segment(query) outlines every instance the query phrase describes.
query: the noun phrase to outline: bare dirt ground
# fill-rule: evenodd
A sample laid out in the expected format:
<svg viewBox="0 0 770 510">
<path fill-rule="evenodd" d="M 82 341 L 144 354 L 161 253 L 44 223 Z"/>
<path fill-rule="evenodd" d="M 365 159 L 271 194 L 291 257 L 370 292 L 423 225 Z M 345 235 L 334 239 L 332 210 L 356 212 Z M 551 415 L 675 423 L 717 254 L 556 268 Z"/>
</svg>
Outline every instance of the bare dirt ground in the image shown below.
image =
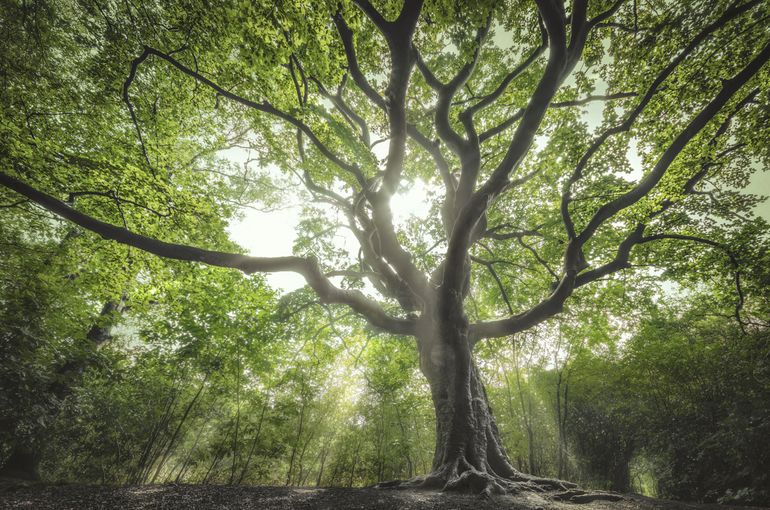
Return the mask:
<svg viewBox="0 0 770 510">
<path fill-rule="evenodd" d="M 480 496 L 414 490 L 274 487 L 260 486 L 174 485 L 112 487 L 108 486 L 6 484 L 0 487 L 0 509 L 70 510 L 113 509 L 126 510 L 155 509 L 172 510 L 191 509 L 316 510 L 392 510 L 501 510 L 663 510 L 680 509 L 703 510 L 758 510 L 758 507 L 736 507 L 665 501 L 629 495 L 622 500 L 613 502 L 598 501 L 587 504 L 578 504 L 550 501 L 548 497 L 532 493 L 500 496 L 485 499 Z"/>
</svg>

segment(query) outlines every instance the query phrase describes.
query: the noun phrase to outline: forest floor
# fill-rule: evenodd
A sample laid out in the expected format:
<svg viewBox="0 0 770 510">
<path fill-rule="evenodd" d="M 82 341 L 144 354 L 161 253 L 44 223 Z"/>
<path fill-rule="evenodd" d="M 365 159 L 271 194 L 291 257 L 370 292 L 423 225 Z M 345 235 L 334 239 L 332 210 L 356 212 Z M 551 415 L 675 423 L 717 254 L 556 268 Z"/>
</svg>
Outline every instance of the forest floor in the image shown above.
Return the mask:
<svg viewBox="0 0 770 510">
<path fill-rule="evenodd" d="M 680 509 L 703 510 L 726 510 L 731 509 L 750 510 L 751 507 L 738 507 L 665 501 L 630 495 L 617 502 L 598 501 L 587 504 L 578 504 L 550 501 L 547 497 L 531 493 L 485 499 L 480 496 L 414 490 L 274 487 L 264 486 L 170 485 L 112 487 L 110 486 L 19 484 L 0 484 L 0 509 L 71 510 L 111 509 L 130 510 L 151 509 L 174 510 L 180 509 L 327 510 L 392 510 L 501 510 L 665 510 Z"/>
</svg>

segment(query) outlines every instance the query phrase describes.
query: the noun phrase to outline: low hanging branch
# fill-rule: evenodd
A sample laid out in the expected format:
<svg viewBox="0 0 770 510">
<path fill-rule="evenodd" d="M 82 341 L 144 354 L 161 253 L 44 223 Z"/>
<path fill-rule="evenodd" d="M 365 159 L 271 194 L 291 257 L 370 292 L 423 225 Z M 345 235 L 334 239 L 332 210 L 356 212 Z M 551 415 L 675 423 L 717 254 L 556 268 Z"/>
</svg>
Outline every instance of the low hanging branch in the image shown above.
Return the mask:
<svg viewBox="0 0 770 510">
<path fill-rule="evenodd" d="M 239 254 L 209 250 L 157 240 L 99 220 L 76 210 L 56 198 L 39 191 L 7 174 L 0 173 L 0 184 L 19 193 L 35 203 L 65 219 L 99 235 L 105 239 L 112 240 L 169 259 L 198 262 L 214 266 L 237 269 L 247 274 L 258 272 L 294 272 L 302 275 L 323 302 L 346 304 L 366 318 L 372 325 L 396 334 L 412 334 L 414 330 L 414 322 L 389 316 L 377 303 L 367 298 L 358 291 L 341 289 L 333 285 L 323 273 L 316 259 L 292 256 L 282 257 L 255 257 Z"/>
</svg>

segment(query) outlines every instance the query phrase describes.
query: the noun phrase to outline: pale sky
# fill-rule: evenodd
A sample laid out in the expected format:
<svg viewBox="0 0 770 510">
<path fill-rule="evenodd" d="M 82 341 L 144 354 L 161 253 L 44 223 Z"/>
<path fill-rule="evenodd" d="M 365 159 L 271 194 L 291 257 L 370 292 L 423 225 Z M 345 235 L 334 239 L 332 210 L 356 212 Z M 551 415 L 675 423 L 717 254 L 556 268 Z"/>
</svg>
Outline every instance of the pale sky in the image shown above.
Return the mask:
<svg viewBox="0 0 770 510">
<path fill-rule="evenodd" d="M 231 239 L 243 247 L 253 256 L 274 257 L 291 255 L 294 243 L 297 237 L 296 230 L 302 218 L 302 203 L 298 197 L 289 197 L 286 206 L 274 211 L 267 212 L 251 209 L 244 209 L 242 218 L 229 226 L 228 230 Z M 391 203 L 394 223 L 397 229 L 404 225 L 411 218 L 427 218 L 430 207 L 425 183 L 418 180 L 406 190 L 393 196 Z M 298 274 L 290 272 L 268 273 L 266 277 L 269 286 L 287 293 L 305 285 L 304 279 Z M 348 230 L 340 229 L 336 234 L 335 245 L 339 248 L 347 251 L 352 261 L 356 259 L 359 247 L 355 238 Z M 242 166 L 248 159 L 248 153 L 242 149 L 232 149 L 225 153 L 225 157 Z M 379 144 L 377 152 L 380 157 L 387 153 L 387 144 Z M 325 207 L 332 214 L 331 207 Z M 319 203 L 315 206 L 323 208 Z"/>
</svg>

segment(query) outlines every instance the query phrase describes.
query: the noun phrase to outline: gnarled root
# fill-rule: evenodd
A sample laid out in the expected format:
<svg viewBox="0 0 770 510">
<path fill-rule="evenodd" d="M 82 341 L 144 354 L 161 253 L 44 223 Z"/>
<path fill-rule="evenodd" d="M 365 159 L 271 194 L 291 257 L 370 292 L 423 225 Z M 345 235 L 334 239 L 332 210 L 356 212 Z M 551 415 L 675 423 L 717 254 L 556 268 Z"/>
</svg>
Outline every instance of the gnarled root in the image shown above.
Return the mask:
<svg viewBox="0 0 770 510">
<path fill-rule="evenodd" d="M 428 475 L 406 480 L 397 480 L 379 483 L 373 488 L 390 489 L 415 489 L 448 491 L 478 494 L 487 497 L 504 494 L 518 494 L 524 492 L 536 492 L 547 498 L 574 503 L 587 503 L 599 500 L 616 501 L 624 498 L 620 495 L 601 491 L 593 492 L 580 489 L 577 484 L 562 480 L 537 477 L 517 472 L 512 477 L 502 477 L 491 471 L 482 471 L 474 467 L 463 458 L 439 469 Z"/>
<path fill-rule="evenodd" d="M 599 491 L 591 492 L 579 489 L 572 489 L 570 490 L 558 493 L 551 496 L 552 499 L 560 501 L 568 501 L 574 503 L 588 503 L 599 500 L 610 501 L 617 501 L 623 499 L 621 495 L 609 492 Z"/>
</svg>

